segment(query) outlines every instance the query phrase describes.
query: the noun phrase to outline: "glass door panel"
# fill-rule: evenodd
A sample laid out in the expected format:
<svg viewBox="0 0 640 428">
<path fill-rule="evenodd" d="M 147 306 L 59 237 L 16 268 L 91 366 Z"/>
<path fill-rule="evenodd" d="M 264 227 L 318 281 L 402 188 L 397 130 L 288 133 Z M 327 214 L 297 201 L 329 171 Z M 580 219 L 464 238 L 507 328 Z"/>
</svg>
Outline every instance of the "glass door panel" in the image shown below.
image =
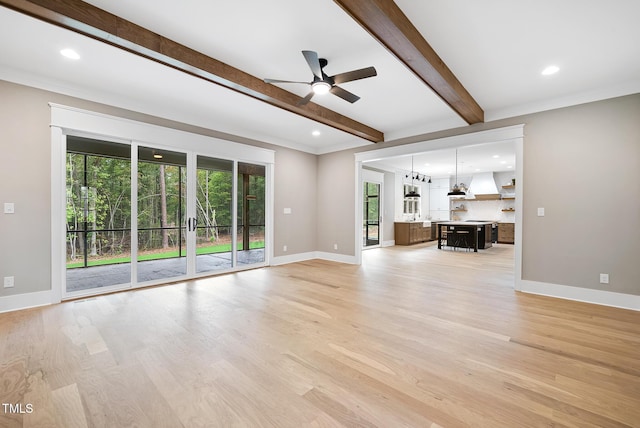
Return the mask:
<svg viewBox="0 0 640 428">
<path fill-rule="evenodd" d="M 233 170 L 233 161 L 197 156 L 196 187 L 196 272 L 200 273 L 228 269 L 233 266 L 232 253 L 232 234 Z"/>
<path fill-rule="evenodd" d="M 252 266 L 265 263 L 265 211 L 266 207 L 265 166 L 203 156 L 191 151 L 182 152 L 71 136 L 67 136 L 66 171 L 66 295 L 90 294 L 190 277 L 199 274 Z"/>
<path fill-rule="evenodd" d="M 66 293 L 81 293 L 88 290 L 131 283 L 131 199 L 131 165 L 130 146 L 123 144 L 71 136 L 67 136 L 66 171 Z"/>
<path fill-rule="evenodd" d="M 263 263 L 265 260 L 265 166 L 238 162 L 237 217 L 237 265 Z"/>
<path fill-rule="evenodd" d="M 186 202 L 187 157 L 185 153 L 150 148 L 140 146 L 138 150 L 138 197 L 137 282 L 144 282 L 183 276 L 187 275 L 186 226 Z"/>
<path fill-rule="evenodd" d="M 376 246 L 380 244 L 380 183 L 365 182 L 363 199 L 364 203 L 363 212 L 364 213 L 363 226 L 364 247 Z"/>
</svg>

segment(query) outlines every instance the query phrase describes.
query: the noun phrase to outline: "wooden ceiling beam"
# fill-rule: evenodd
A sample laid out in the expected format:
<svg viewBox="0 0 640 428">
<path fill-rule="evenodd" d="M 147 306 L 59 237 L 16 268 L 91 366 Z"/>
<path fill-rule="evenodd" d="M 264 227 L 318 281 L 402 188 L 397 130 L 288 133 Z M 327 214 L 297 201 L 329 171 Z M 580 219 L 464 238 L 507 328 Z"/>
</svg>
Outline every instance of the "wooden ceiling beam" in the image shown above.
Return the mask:
<svg viewBox="0 0 640 428">
<path fill-rule="evenodd" d="M 484 122 L 484 113 L 482 109 L 397 5 L 393 0 L 333 0 L 341 7 L 357 22 L 411 70 L 469 124 Z"/>
<path fill-rule="evenodd" d="M 0 0 L 0 4 L 22 13 L 109 44 L 197 77 L 233 90 L 312 120 L 376 143 L 384 140 L 384 134 L 380 131 L 314 103 L 309 103 L 303 106 L 296 105 L 301 97 L 280 88 L 206 55 L 80 0 Z"/>
</svg>

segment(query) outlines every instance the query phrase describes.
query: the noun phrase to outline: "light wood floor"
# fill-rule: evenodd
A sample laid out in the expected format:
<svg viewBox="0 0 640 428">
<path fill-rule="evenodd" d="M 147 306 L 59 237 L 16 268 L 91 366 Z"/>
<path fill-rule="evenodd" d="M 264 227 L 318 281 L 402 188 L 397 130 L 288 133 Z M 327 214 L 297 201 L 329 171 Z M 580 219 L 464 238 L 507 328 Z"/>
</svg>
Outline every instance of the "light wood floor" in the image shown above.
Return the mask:
<svg viewBox="0 0 640 428">
<path fill-rule="evenodd" d="M 32 404 L 31 414 L 5 414 L 0 407 L 0 427 L 200 427 L 331 427 L 335 426 L 394 427 L 538 427 L 542 426 L 601 427 L 640 426 L 640 313 L 513 292 L 513 246 L 503 245 L 475 253 L 438 251 L 433 244 L 366 250 L 363 266 L 314 261 L 261 269 L 186 283 L 123 293 L 0 315 L 0 402 Z"/>
</svg>

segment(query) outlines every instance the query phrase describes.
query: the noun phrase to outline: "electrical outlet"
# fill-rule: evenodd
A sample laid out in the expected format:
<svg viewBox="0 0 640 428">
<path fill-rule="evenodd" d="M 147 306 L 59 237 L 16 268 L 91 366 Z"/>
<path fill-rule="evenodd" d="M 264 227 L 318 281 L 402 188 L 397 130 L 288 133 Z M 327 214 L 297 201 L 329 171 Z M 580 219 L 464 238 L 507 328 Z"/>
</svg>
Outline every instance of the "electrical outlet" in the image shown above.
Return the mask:
<svg viewBox="0 0 640 428">
<path fill-rule="evenodd" d="M 10 288 L 14 287 L 14 276 L 7 276 L 9 277 L 4 277 L 4 288 Z"/>
<path fill-rule="evenodd" d="M 334 250 L 338 250 L 338 245 L 336 242 L 334 245 Z"/>
<path fill-rule="evenodd" d="M 604 273 L 600 273 L 600 283 L 603 284 L 609 284 L 609 274 Z"/>
<path fill-rule="evenodd" d="M 284 245 L 283 248 L 283 252 L 287 252 L 287 245 Z"/>
</svg>

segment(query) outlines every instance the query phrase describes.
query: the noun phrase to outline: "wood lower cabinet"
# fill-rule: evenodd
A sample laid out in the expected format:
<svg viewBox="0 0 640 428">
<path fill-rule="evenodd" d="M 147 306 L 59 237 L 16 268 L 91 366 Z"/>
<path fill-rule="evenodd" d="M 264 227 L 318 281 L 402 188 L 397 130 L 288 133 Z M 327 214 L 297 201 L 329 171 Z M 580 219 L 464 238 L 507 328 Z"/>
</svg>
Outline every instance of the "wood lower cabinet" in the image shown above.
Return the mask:
<svg viewBox="0 0 640 428">
<path fill-rule="evenodd" d="M 431 240 L 431 227 L 424 227 L 421 222 L 397 222 L 394 224 L 395 238 L 395 245 L 410 245 L 418 243 L 426 242 Z"/>
<path fill-rule="evenodd" d="M 514 231 L 515 227 L 514 223 L 498 223 L 498 243 L 514 244 L 514 237 L 515 233 Z"/>
</svg>

